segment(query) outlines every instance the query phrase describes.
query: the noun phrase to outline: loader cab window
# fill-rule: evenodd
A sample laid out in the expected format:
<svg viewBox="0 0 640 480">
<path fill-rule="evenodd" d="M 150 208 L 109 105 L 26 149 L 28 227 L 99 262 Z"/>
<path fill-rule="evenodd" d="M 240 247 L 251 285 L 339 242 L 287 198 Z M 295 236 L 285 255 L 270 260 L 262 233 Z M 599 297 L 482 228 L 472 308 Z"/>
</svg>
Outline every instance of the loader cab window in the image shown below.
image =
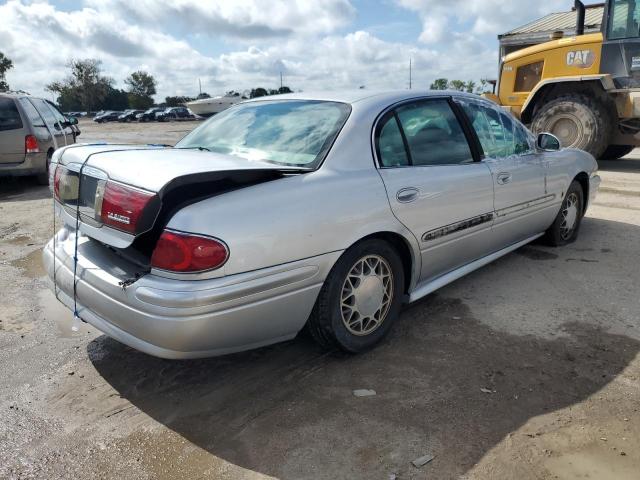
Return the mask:
<svg viewBox="0 0 640 480">
<path fill-rule="evenodd" d="M 608 39 L 613 39 L 636 38 L 640 36 L 640 3 L 635 0 L 614 0 L 610 6 L 608 25 Z"/>
</svg>

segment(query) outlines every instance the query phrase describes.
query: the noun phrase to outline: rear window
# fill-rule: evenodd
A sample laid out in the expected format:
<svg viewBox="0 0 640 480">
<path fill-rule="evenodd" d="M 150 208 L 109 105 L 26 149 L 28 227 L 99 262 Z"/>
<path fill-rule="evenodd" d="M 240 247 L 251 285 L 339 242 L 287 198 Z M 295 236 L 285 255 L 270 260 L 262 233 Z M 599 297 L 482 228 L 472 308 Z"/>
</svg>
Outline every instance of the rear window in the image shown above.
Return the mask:
<svg viewBox="0 0 640 480">
<path fill-rule="evenodd" d="M 4 131 L 20 129 L 23 127 L 22 121 L 14 100 L 11 98 L 0 98 L 0 131 Z"/>
<path fill-rule="evenodd" d="M 179 142 L 175 148 L 202 148 L 216 152 L 245 158 L 249 160 L 264 161 L 285 166 L 316 168 L 322 160 L 345 122 L 350 112 L 350 107 L 345 103 L 322 101 L 264 101 L 239 105 L 214 116 Z"/>
</svg>

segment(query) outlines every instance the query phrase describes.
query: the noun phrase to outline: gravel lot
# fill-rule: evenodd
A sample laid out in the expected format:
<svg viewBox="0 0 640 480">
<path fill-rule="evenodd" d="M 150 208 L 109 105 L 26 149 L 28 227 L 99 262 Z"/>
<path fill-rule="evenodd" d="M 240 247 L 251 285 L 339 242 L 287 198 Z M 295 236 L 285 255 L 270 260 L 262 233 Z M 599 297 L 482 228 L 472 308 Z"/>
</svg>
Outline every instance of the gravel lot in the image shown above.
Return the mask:
<svg viewBox="0 0 640 480">
<path fill-rule="evenodd" d="M 453 478 L 478 479 L 638 479 L 640 463 L 640 154 L 636 151 L 626 160 L 601 163 L 602 191 L 583 224 L 578 242 L 557 250 L 530 244 L 407 308 L 386 343 L 371 352 L 356 357 L 323 353 L 307 337 L 253 352 L 206 360 L 173 362 L 146 356 L 109 339 L 88 326 L 73 337 L 64 332 L 71 316 L 47 291 L 39 251 L 52 232 L 52 204 L 48 190 L 29 180 L 0 179 L 0 288 L 3 298 L 0 321 L 0 478 L 245 479 L 281 478 L 358 479 L 442 479 Z M 174 143 L 197 123 L 98 125 L 82 120 L 82 141 Z M 418 469 L 410 461 L 427 454 L 435 458 Z M 374 389 L 376 396 L 354 397 L 353 389 Z"/>
</svg>

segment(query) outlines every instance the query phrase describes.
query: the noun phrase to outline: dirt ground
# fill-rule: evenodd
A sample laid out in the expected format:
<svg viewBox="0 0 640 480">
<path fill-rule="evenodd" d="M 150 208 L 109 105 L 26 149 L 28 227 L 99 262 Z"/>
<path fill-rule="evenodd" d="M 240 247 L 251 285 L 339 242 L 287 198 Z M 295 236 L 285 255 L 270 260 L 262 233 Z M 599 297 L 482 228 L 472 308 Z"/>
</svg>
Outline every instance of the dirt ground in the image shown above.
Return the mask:
<svg viewBox="0 0 640 480">
<path fill-rule="evenodd" d="M 529 245 L 407 307 L 389 338 L 379 348 L 357 357 L 320 351 L 308 337 L 247 353 L 199 361 L 166 361 L 143 355 L 85 326 L 79 334 L 68 335 L 71 313 L 56 303 L 46 286 L 39 251 L 52 232 L 52 204 L 48 189 L 30 180 L 0 180 L 0 472 L 0 478 L 137 479 L 436 479 L 640 479 L 640 152 L 625 160 L 601 163 L 602 191 L 585 220 L 577 243 L 558 249 Z M 83 120 L 81 140 L 172 143 L 194 127 L 194 123 L 96 125 Z M 410 462 L 426 454 L 435 458 L 419 469 Z M 356 397 L 354 389 L 375 389 L 375 396 Z"/>
</svg>

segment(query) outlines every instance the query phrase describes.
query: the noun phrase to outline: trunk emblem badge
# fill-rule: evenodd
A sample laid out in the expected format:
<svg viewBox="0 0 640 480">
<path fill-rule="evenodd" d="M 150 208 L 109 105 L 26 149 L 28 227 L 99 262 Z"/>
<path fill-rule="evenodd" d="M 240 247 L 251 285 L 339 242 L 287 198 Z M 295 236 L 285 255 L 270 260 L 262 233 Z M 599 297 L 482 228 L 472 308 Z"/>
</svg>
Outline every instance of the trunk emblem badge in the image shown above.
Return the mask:
<svg viewBox="0 0 640 480">
<path fill-rule="evenodd" d="M 111 220 L 121 223 L 126 224 L 130 224 L 130 217 L 111 212 L 107 212 L 107 217 Z"/>
</svg>

